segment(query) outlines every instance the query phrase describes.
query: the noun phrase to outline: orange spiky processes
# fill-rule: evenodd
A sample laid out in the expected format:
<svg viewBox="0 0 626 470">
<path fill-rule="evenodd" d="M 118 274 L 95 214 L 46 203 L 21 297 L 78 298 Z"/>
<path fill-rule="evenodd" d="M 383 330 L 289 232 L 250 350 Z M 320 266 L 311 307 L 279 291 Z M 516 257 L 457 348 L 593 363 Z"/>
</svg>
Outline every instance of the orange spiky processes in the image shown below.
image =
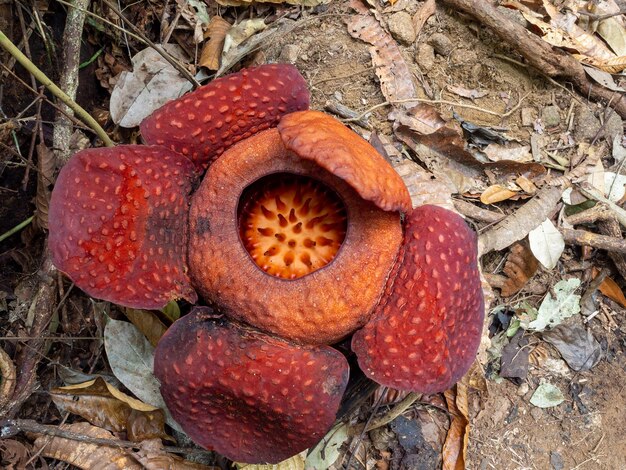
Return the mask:
<svg viewBox="0 0 626 470">
<path fill-rule="evenodd" d="M 305 176 L 285 173 L 279 173 L 262 178 L 248 187 L 240 199 L 239 208 L 239 229 L 242 242 L 255 263 L 265 272 L 277 277 L 287 279 L 297 279 L 313 272 L 325 266 L 334 259 L 345 238 L 347 227 L 347 215 L 345 205 L 336 192 L 321 182 Z"/>
</svg>

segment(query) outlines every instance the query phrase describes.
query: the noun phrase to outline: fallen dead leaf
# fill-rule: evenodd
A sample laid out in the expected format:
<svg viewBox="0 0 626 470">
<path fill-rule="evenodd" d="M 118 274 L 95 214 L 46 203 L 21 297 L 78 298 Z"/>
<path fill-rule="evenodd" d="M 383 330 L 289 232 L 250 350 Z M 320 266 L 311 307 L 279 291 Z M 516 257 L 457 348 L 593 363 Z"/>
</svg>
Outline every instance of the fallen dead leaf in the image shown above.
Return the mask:
<svg viewBox="0 0 626 470">
<path fill-rule="evenodd" d="M 124 312 L 126 316 L 146 337 L 152 346 L 156 347 L 157 343 L 166 331 L 167 328 L 158 317 L 155 312 L 147 310 L 142 310 L 129 308 L 125 308 Z"/>
<path fill-rule="evenodd" d="M 480 196 L 480 201 L 484 204 L 494 204 L 511 198 L 517 194 L 517 192 L 508 189 L 496 184 L 488 187 Z"/>
<path fill-rule="evenodd" d="M 39 435 L 34 442 L 34 449 L 45 457 L 57 459 L 85 470 L 101 469 L 114 470 L 142 470 L 143 466 L 125 449 L 117 447 L 112 447 L 58 437 L 51 437 L 47 435 Z M 63 426 L 63 430 L 94 438 L 115 440 L 110 432 L 87 423 L 82 422 Z"/>
<path fill-rule="evenodd" d="M 447 85 L 447 89 L 453 93 L 459 96 L 473 100 L 479 98 L 486 96 L 490 93 L 486 90 L 481 91 L 474 89 L 468 89 L 461 86 L 451 85 Z"/>
<path fill-rule="evenodd" d="M 218 3 L 225 6 L 248 6 L 254 3 L 287 3 L 293 5 L 301 5 L 307 7 L 311 7 L 316 6 L 322 4 L 327 4 L 332 0 L 217 0 L 217 4 Z"/>
<path fill-rule="evenodd" d="M 363 4 L 357 1 L 353 1 L 349 4 L 353 9 L 357 10 L 358 14 L 351 16 L 347 22 L 348 30 L 351 36 L 372 45 L 369 50 L 376 73 L 379 78 L 381 90 L 386 100 L 393 102 L 398 101 L 405 101 L 417 96 L 416 88 L 413 80 L 411 71 L 402 54 L 398 45 L 389 33 L 384 30 L 379 21 Z M 418 102 L 404 102 L 398 106 L 408 108 L 415 106 Z"/>
<path fill-rule="evenodd" d="M 122 127 L 135 127 L 155 110 L 170 101 L 180 96 L 191 88 L 191 84 L 153 48 L 146 48 L 132 57 L 133 73 L 122 72 L 112 92 L 110 100 L 110 108 L 112 121 Z M 179 46 L 171 44 L 166 44 L 161 46 L 176 58 L 184 58 L 185 54 Z"/>
<path fill-rule="evenodd" d="M 53 402 L 60 410 L 79 415 L 94 425 L 115 432 L 127 431 L 129 440 L 138 442 L 148 438 L 159 438 L 173 440 L 164 432 L 164 415 L 162 411 L 152 406 L 139 401 L 123 393 L 99 377 L 93 380 L 80 384 L 56 388 L 50 391 Z"/>
<path fill-rule="evenodd" d="M 467 386 L 464 379 L 452 388 L 444 392 L 449 412 L 452 417 L 452 421 L 443 447 L 442 456 L 443 461 L 442 470 L 461 470 L 465 469 L 467 447 L 469 440 L 470 427 L 468 413 L 468 405 Z"/>
<path fill-rule="evenodd" d="M 436 5 L 435 0 L 427 0 L 415 14 L 412 18 L 412 20 L 415 32 L 418 35 L 422 29 L 425 23 L 431 16 L 435 14 L 436 10 Z"/>
<path fill-rule="evenodd" d="M 503 271 L 507 278 L 501 290 L 502 297 L 509 297 L 517 293 L 526 285 L 529 280 L 536 272 L 539 267 L 539 263 L 532 253 L 529 247 L 524 243 L 515 243 L 511 248 L 510 254 L 508 256 Z"/>
<path fill-rule="evenodd" d="M 231 27 L 231 24 L 219 16 L 213 16 L 210 21 L 204 37 L 208 39 L 203 46 L 199 62 L 199 65 L 207 68 L 207 69 L 215 71 L 219 69 L 225 38 L 227 33 Z"/>
<path fill-rule="evenodd" d="M 607 276 L 598 288 L 602 294 L 608 297 L 612 300 L 618 303 L 623 307 L 626 308 L 626 298 L 623 292 L 619 286 L 614 280 Z"/>
<path fill-rule="evenodd" d="M 219 470 L 221 467 L 207 466 L 187 460 L 175 455 L 167 453 L 164 449 L 161 441 L 157 439 L 150 439 L 142 442 L 139 451 L 132 454 L 145 470 L 161 470 L 165 469 L 170 470 Z"/>
<path fill-rule="evenodd" d="M 16 373 L 15 366 L 9 355 L 0 346 L 0 414 L 3 414 L 2 411 L 13 395 L 16 379 Z"/>
</svg>

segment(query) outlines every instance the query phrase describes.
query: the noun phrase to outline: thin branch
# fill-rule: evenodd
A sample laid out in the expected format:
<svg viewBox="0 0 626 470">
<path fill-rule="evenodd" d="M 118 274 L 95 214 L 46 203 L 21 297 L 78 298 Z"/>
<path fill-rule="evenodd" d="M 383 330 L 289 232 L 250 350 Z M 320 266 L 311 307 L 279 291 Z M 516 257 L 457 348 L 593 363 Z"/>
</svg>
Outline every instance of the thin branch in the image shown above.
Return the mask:
<svg viewBox="0 0 626 470">
<path fill-rule="evenodd" d="M 37 67 L 14 45 L 4 33 L 0 29 L 0 45 L 10 54 L 29 72 L 55 96 L 73 110 L 90 128 L 94 130 L 106 146 L 114 146 L 113 142 L 94 118 L 85 110 L 73 100 L 53 82 Z"/>
</svg>

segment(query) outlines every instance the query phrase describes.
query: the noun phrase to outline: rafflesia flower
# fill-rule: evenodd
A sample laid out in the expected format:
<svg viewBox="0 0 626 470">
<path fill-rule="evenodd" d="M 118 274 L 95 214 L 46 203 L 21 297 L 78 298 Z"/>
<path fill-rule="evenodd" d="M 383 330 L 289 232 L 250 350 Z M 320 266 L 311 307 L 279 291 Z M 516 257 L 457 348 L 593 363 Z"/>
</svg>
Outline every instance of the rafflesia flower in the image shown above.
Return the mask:
<svg viewBox="0 0 626 470">
<path fill-rule="evenodd" d="M 170 412 L 195 442 L 237 461 L 275 463 L 316 443 L 332 424 L 349 377 L 346 359 L 329 345 L 352 335 L 352 348 L 364 373 L 377 382 L 394 388 L 430 393 L 444 390 L 461 378 L 474 359 L 481 333 L 484 307 L 477 266 L 476 236 L 458 215 L 436 206 L 412 207 L 407 189 L 393 169 L 367 142 L 329 115 L 308 110 L 309 98 L 305 81 L 292 65 L 266 65 L 218 79 L 162 107 L 140 125 L 145 144 L 85 150 L 74 155 L 60 173 L 51 199 L 49 244 L 55 265 L 89 295 L 129 307 L 156 309 L 177 298 L 197 302 L 197 292 L 220 313 L 199 307 L 173 324 L 156 348 L 155 371 Z"/>
</svg>

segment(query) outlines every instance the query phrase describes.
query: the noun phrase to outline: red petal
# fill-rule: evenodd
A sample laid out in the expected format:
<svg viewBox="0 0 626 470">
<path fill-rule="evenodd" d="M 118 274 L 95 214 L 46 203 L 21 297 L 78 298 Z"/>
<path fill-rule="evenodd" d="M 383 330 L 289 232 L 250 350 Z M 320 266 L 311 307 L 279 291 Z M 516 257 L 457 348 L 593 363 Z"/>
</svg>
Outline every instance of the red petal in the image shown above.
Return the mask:
<svg viewBox="0 0 626 470">
<path fill-rule="evenodd" d="M 82 289 L 91 296 L 134 308 L 160 308 L 174 298 L 185 298 L 194 303 L 198 298 L 191 285 L 187 273 L 188 209 L 194 166 L 189 160 L 162 147 L 150 146 L 119 146 L 114 148 L 104 148 L 84 150 L 74 155 L 61 171 L 52 194 L 49 215 L 49 246 L 54 264 L 65 273 Z"/>
<path fill-rule="evenodd" d="M 277 463 L 316 444 L 332 425 L 348 380 L 349 368 L 344 356 L 328 346 L 316 347 L 297 345 L 225 322 L 205 308 L 197 308 L 188 315 L 175 322 L 157 345 L 154 365 L 155 375 L 161 383 L 161 392 L 173 417 L 196 443 L 206 448 L 213 449 L 232 460 L 249 463 Z"/>
<path fill-rule="evenodd" d="M 283 115 L 300 110 L 309 109 L 309 93 L 304 79 L 292 64 L 272 64 L 247 69 L 216 80 L 160 108 L 142 122 L 141 127 L 142 135 L 147 144 L 163 145 L 190 158 L 199 168 L 204 169 L 231 145 L 260 131 L 275 126 Z"/>
<path fill-rule="evenodd" d="M 357 355 L 360 366 L 367 376 L 381 384 L 403 390 L 430 393 L 446 390 L 465 374 L 474 360 L 481 337 L 484 313 L 484 304 L 477 262 L 477 237 L 458 214 L 439 207 L 426 205 L 415 209 L 407 218 L 404 244 L 387 286 L 387 290 L 369 323 L 355 334 L 352 341 L 352 348 Z"/>
</svg>

